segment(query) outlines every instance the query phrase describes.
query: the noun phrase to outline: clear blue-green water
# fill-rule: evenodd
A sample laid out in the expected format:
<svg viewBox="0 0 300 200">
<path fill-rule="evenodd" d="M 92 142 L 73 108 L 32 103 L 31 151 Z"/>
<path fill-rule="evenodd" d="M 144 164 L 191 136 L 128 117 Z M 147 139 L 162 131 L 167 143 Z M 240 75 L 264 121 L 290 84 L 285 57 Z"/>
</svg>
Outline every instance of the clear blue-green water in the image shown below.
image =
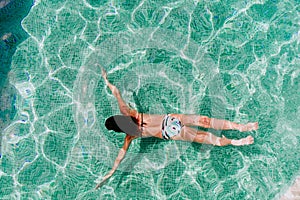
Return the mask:
<svg viewBox="0 0 300 200">
<path fill-rule="evenodd" d="M 29 35 L 22 29 L 21 25 L 21 21 L 28 13 L 33 3 L 33 0 L 27 0 L 23 1 L 17 0 L 12 1 L 8 0 L 1 0 L 0 3 L 0 65 L 1 63 L 0 72 L 0 132 L 2 132 L 6 126 L 8 126 L 13 119 L 16 113 L 16 109 L 14 108 L 14 104 L 16 97 L 15 95 L 16 91 L 14 87 L 9 84 L 8 73 L 10 69 L 12 58 L 18 44 L 25 40 Z"/>
<path fill-rule="evenodd" d="M 36 1 L 28 16 L 22 21 L 22 26 L 30 36 L 19 45 L 12 59 L 9 81 L 18 91 L 15 102 L 16 114 L 12 123 L 2 132 L 2 140 L 0 166 L 1 198 L 7 199 L 277 199 L 288 188 L 299 173 L 300 162 L 299 145 L 300 93 L 299 89 L 300 73 L 300 14 L 299 1 L 108 1 L 54 1 Z M 117 103 L 103 82 L 99 68 L 96 64 L 102 65 L 107 71 L 109 80 L 119 88 L 125 101 L 140 111 L 155 114 L 175 113 L 196 114 L 229 120 L 239 123 L 259 121 L 259 130 L 248 132 L 208 130 L 216 135 L 237 139 L 250 135 L 255 139 L 254 145 L 239 147 L 221 147 L 177 141 L 165 141 L 153 138 L 134 140 L 125 158 L 112 178 L 97 191 L 93 188 L 111 168 L 124 139 L 124 135 L 105 130 L 104 123 L 106 118 L 119 112 Z"/>
</svg>

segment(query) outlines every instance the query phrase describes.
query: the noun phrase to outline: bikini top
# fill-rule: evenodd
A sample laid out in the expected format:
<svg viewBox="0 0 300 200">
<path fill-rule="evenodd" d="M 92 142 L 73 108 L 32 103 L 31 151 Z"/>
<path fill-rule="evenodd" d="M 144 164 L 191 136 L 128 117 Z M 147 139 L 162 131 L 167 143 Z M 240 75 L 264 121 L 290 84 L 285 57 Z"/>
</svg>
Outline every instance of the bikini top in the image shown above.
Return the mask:
<svg viewBox="0 0 300 200">
<path fill-rule="evenodd" d="M 144 123 L 143 120 L 143 113 L 141 113 L 141 122 L 140 126 L 143 127 L 145 126 L 142 126 L 147 124 L 148 123 Z"/>
</svg>

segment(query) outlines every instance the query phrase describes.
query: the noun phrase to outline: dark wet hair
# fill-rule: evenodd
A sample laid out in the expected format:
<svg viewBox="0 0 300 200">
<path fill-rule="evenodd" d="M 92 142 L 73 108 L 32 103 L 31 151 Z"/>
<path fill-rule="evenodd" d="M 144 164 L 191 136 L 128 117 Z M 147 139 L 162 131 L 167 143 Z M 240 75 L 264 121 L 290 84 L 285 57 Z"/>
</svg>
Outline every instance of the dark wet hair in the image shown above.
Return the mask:
<svg viewBox="0 0 300 200">
<path fill-rule="evenodd" d="M 132 136 L 141 136 L 141 131 L 139 128 L 138 122 L 136 118 L 129 116 L 119 115 L 115 115 L 110 117 L 105 121 L 105 125 L 108 130 L 112 130 L 116 132 L 122 132 Z"/>
</svg>

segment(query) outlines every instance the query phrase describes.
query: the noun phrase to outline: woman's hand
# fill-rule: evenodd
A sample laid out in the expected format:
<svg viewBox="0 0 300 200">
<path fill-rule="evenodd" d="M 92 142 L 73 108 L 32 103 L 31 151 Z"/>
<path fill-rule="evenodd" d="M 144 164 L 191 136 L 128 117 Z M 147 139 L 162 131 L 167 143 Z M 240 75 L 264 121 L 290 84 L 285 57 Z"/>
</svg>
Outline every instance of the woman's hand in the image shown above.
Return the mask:
<svg viewBox="0 0 300 200">
<path fill-rule="evenodd" d="M 107 78 L 107 74 L 104 68 L 98 64 L 95 64 L 101 68 L 101 74 L 103 78 L 104 79 L 106 84 L 108 85 L 109 83 Z"/>
<path fill-rule="evenodd" d="M 101 67 L 102 75 L 102 76 L 105 80 L 106 82 L 107 80 L 107 74 L 103 67 Z"/>
<path fill-rule="evenodd" d="M 107 74 L 103 67 L 97 63 L 94 65 L 97 66 L 101 68 L 101 74 L 105 81 L 107 81 Z"/>
</svg>

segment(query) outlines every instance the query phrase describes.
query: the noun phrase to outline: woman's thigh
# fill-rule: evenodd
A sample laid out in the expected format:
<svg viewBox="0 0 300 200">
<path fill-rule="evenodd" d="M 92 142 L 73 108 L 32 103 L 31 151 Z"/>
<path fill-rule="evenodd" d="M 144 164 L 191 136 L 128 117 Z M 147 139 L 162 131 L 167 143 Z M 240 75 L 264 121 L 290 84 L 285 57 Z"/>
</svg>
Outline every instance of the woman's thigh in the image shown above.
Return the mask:
<svg viewBox="0 0 300 200">
<path fill-rule="evenodd" d="M 179 140 L 192 142 L 194 141 L 196 136 L 197 136 L 197 130 L 193 128 L 185 126 L 183 127 L 182 128 L 180 134 L 176 135 L 171 138 L 173 140 Z"/>
<path fill-rule="evenodd" d="M 169 114 L 172 116 L 180 120 L 183 125 L 190 126 L 201 126 L 207 128 L 211 125 L 210 124 L 211 119 L 209 117 L 200 115 L 190 114 Z"/>
<path fill-rule="evenodd" d="M 208 144 L 212 144 L 216 145 L 218 142 L 216 141 L 220 138 L 214 135 L 209 132 L 201 131 L 197 131 L 199 130 L 190 127 L 184 126 L 182 129 L 180 134 L 175 136 L 170 139 L 175 140 L 179 140 L 191 142 L 202 143 Z"/>
</svg>

